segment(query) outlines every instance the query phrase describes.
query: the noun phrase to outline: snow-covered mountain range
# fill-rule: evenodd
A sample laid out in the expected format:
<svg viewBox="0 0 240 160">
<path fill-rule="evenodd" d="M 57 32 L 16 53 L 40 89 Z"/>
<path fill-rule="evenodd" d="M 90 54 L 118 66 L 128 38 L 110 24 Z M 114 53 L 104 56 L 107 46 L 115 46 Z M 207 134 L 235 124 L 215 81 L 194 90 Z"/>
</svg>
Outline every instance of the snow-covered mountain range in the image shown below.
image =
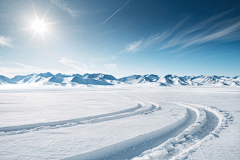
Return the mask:
<svg viewBox="0 0 240 160">
<path fill-rule="evenodd" d="M 55 75 L 49 72 L 46 73 L 34 74 L 25 75 L 25 76 L 20 75 L 10 78 L 0 75 L 0 85 L 9 84 L 25 84 L 48 85 L 59 85 L 63 86 L 68 85 L 76 85 L 80 84 L 85 85 L 103 85 L 126 84 L 155 84 L 161 86 L 170 86 L 174 85 L 183 86 L 200 86 L 204 85 L 213 86 L 240 86 L 240 76 L 231 77 L 221 76 L 206 76 L 202 75 L 198 76 L 179 76 L 168 74 L 170 75 L 160 76 L 152 74 L 144 75 L 133 75 L 126 77 L 120 78 L 118 79 L 111 75 L 99 73 L 93 74 L 88 74 L 81 75 L 79 74 L 67 75 L 59 73 Z"/>
</svg>

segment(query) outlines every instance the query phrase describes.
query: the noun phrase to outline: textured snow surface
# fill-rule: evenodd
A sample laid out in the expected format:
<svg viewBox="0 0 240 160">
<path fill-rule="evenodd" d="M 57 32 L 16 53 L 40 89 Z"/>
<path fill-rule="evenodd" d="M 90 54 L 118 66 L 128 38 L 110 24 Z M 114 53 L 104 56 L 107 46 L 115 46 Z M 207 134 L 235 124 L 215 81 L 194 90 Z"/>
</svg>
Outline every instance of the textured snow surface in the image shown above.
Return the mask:
<svg viewBox="0 0 240 160">
<path fill-rule="evenodd" d="M 79 88 L 66 87 L 38 88 L 31 87 L 27 89 L 0 89 L 0 155 L 1 159 L 107 159 L 131 159 L 135 160 L 156 159 L 238 159 L 240 152 L 239 148 L 240 136 L 240 91 L 238 87 L 231 88 L 227 87 L 165 87 L 144 85 L 140 86 L 81 87 Z"/>
<path fill-rule="evenodd" d="M 19 90 L 15 91 L 1 91 L 1 116 L 0 127 L 22 125 L 27 124 L 48 122 L 73 119 L 91 116 L 118 111 L 130 108 L 137 106 L 137 102 L 126 99 L 113 94 L 108 94 L 105 92 L 66 90 L 59 91 L 57 90 Z"/>
</svg>

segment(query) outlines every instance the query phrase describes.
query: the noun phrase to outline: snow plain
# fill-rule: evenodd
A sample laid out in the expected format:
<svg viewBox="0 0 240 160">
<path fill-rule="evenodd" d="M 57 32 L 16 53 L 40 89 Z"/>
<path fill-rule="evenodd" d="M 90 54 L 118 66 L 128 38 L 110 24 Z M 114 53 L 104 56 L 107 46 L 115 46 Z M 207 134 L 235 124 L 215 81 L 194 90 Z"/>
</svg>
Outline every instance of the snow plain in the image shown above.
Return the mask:
<svg viewBox="0 0 240 160">
<path fill-rule="evenodd" d="M 0 88 L 0 159 L 112 159 L 131 159 L 135 160 L 156 159 L 238 159 L 240 154 L 240 87 L 195 87 L 181 86 L 165 87 L 150 85 L 116 85 L 114 86 L 74 87 L 33 87 L 13 89 Z"/>
</svg>

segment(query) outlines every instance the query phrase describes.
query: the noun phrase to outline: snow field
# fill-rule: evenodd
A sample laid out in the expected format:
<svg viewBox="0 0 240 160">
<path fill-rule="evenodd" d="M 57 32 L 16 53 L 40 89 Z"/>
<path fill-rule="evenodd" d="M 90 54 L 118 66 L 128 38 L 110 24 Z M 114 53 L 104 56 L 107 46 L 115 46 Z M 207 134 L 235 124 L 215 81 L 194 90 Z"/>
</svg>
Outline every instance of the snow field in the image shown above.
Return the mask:
<svg viewBox="0 0 240 160">
<path fill-rule="evenodd" d="M 168 154 L 167 150 L 161 150 L 161 151 L 152 153 L 152 159 L 168 159 L 172 158 L 179 159 L 187 159 L 191 157 L 190 159 L 200 159 L 198 160 L 207 159 L 236 159 L 240 153 L 238 149 L 240 130 L 239 120 L 235 116 L 239 115 L 240 93 L 239 88 L 214 87 L 175 87 L 169 88 L 157 89 L 150 87 L 152 89 L 145 93 L 141 92 L 138 96 L 140 95 L 148 99 L 154 99 L 158 96 L 165 100 L 170 101 L 181 101 L 185 104 L 192 105 L 198 103 L 200 104 L 193 107 L 199 107 L 203 109 L 206 113 L 207 118 L 207 123 L 202 127 L 200 131 L 192 135 L 194 137 L 185 139 L 185 144 L 181 145 L 173 143 L 170 148 L 175 148 L 170 152 L 173 157 L 169 156 L 164 156 Z M 142 155 L 139 159 L 151 159 L 146 155 Z M 148 90 L 143 88 L 141 89 L 137 89 L 139 93 L 141 90 Z M 220 107 L 222 109 L 218 109 L 217 107 L 210 107 L 211 105 Z M 220 132 L 217 132 L 225 128 L 228 129 Z M 135 97 L 130 94 L 123 93 L 127 95 Z M 233 121 L 233 114 L 235 118 L 234 117 L 235 124 Z M 225 117 L 223 121 L 221 117 Z M 222 125 L 221 129 L 217 129 Z M 226 111 L 226 109 L 231 111 Z"/>
<path fill-rule="evenodd" d="M 89 152 L 126 141 L 130 139 L 156 131 L 178 121 L 184 117 L 186 110 L 175 105 L 169 105 L 165 103 L 159 104 L 151 103 L 135 101 L 120 97 L 114 95 L 114 92 L 95 92 L 95 97 L 93 97 L 93 93 L 89 91 L 85 91 L 86 96 L 78 103 L 89 104 L 89 100 L 92 105 L 95 101 L 95 106 L 99 106 L 100 108 L 94 108 L 94 112 L 92 108 L 84 111 L 85 115 L 95 116 L 99 115 L 95 111 L 100 111 L 100 113 L 110 114 L 114 112 L 114 111 L 120 114 L 104 116 L 102 118 L 95 118 L 88 123 L 84 123 L 77 125 L 71 125 L 67 127 L 56 127 L 55 129 L 51 128 L 42 128 L 38 130 L 30 130 L 21 134 L 9 135 L 0 136 L 0 156 L 4 159 L 61 159 Z M 22 102 L 20 97 L 22 97 L 35 94 L 32 92 L 23 92 L 8 92 L 8 94 L 2 94 L 4 98 L 1 102 L 10 105 L 8 97 L 18 97 L 20 103 L 27 104 L 26 101 Z M 74 99 L 79 96 L 80 92 L 73 91 L 69 92 L 61 93 L 62 91 L 49 92 L 46 97 L 54 97 L 60 93 L 66 95 L 67 99 L 71 102 L 71 98 L 78 94 Z M 28 105 L 19 105 L 20 108 L 16 107 L 18 101 L 15 99 L 15 106 L 9 109 L 10 113 L 14 116 L 14 109 L 28 110 L 33 102 Z M 56 102 L 64 112 L 66 109 L 63 104 L 65 104 L 65 100 Z M 46 95 L 46 91 L 34 91 L 41 95 L 34 96 L 39 97 Z M 25 125 L 26 121 L 24 119 L 23 123 L 19 123 L 12 121 L 12 124 L 20 126 Z M 66 120 L 68 115 L 61 117 L 59 115 L 59 120 Z M 82 105 L 78 105 L 80 111 L 86 109 L 85 105 L 81 108 Z M 3 115 L 7 112 L 5 106 L 0 106 L 5 112 Z M 178 114 L 173 114 L 172 110 L 177 110 Z M 71 106 L 69 109 L 74 109 L 76 113 L 76 107 Z M 103 102 L 106 101 L 105 97 L 109 98 L 110 102 Z M 140 103 L 141 107 L 136 107 L 137 103 Z M 102 103 L 108 105 L 99 105 L 101 100 Z M 127 111 L 124 113 L 120 113 L 123 110 Z M 47 121 L 45 123 L 49 123 L 52 121 Z M 35 113 L 39 111 L 35 109 Z M 83 114 L 79 114 L 84 118 Z M 2 117 L 6 119 L 10 117 Z M 26 114 L 26 117 L 31 116 Z M 121 100 L 125 100 L 122 103 Z"/>
<path fill-rule="evenodd" d="M 21 134 L 29 132 L 32 132 L 41 130 L 54 129 L 74 126 L 80 124 L 97 123 L 99 122 L 113 120 L 140 114 L 146 114 L 159 110 L 160 108 L 158 104 L 154 103 L 152 103 L 156 105 L 151 105 L 147 107 L 144 106 L 146 105 L 142 102 L 133 100 L 139 104 L 135 107 L 116 112 L 109 113 L 100 115 L 83 118 L 74 119 L 61 121 L 57 121 L 44 123 L 40 123 L 23 125 L 16 126 L 4 127 L 0 128 L 0 136 L 8 135 Z"/>
<path fill-rule="evenodd" d="M 121 152 L 125 152 L 127 150 L 132 149 L 139 145 L 144 144 L 151 140 L 155 139 L 164 135 L 170 132 L 179 126 L 186 122 L 188 114 L 186 113 L 181 119 L 158 130 L 138 136 L 109 146 L 96 150 L 75 156 L 67 158 L 65 159 L 73 160 L 77 160 L 81 159 L 85 160 L 104 159 L 111 159 L 111 156 L 113 156 L 116 154 L 121 154 Z M 158 106 L 160 106 L 159 105 L 153 102 L 149 102 Z"/>
<path fill-rule="evenodd" d="M 238 146 L 240 132 L 239 107 L 240 92 L 238 88 L 210 87 L 171 87 L 161 87 L 157 88 L 152 86 L 121 88 L 114 87 L 98 88 L 86 88 L 81 91 L 71 90 L 62 90 L 42 91 L 36 90 L 31 93 L 45 94 L 49 93 L 48 96 L 53 97 L 52 93 L 67 93 L 66 104 L 73 97 L 74 101 L 80 95 L 87 95 L 77 104 L 93 102 L 104 103 L 107 105 L 101 105 L 95 109 L 103 112 L 93 114 L 91 109 L 80 105 L 76 108 L 85 110 L 86 115 L 71 118 L 61 117 L 59 116 L 56 122 L 96 116 L 102 115 L 102 117 L 94 118 L 83 123 L 66 127 L 52 128 L 29 132 L 22 134 L 0 136 L 0 156 L 4 159 L 72 159 L 76 158 L 81 159 L 104 159 L 108 160 L 137 159 L 196 159 L 238 159 L 239 151 Z M 10 94 L 0 92 L 0 103 L 1 110 L 5 115 L 8 111 L 14 116 L 14 111 L 18 107 L 6 108 L 10 105 L 10 100 L 14 97 L 22 97 L 26 96 L 25 91 L 18 92 L 14 91 L 6 91 Z M 161 136 L 164 130 L 175 123 L 180 123 Z M 62 101 L 57 103 L 64 109 L 67 106 L 61 105 Z M 27 105 L 25 107 L 19 106 L 23 110 L 28 110 Z M 109 99 L 116 107 L 110 103 L 104 102 Z M 186 123 L 180 124 L 184 118 Z M 49 123 L 54 121 L 48 121 L 43 123 Z M 143 103 L 133 99 L 141 100 Z M 102 95 L 99 98 L 96 94 Z M 26 124 L 21 124 L 16 126 L 20 126 Z M 35 123 L 27 123 L 28 124 L 37 124 Z M 155 139 L 153 134 L 156 133 Z M 121 107 L 117 105 L 121 103 Z"/>
<path fill-rule="evenodd" d="M 110 113 L 127 109 L 138 106 L 136 102 L 131 100 L 125 99 L 103 91 L 96 92 L 92 91 L 84 92 L 86 91 L 70 90 L 37 90 L 32 89 L 28 90 L 2 91 L 0 93 L 0 106 L 1 104 L 0 113 L 1 119 L 0 123 L 0 127 L 15 126 L 40 123 L 45 123 L 62 120 L 76 119 L 81 117 L 85 117 L 103 114 Z"/>
</svg>

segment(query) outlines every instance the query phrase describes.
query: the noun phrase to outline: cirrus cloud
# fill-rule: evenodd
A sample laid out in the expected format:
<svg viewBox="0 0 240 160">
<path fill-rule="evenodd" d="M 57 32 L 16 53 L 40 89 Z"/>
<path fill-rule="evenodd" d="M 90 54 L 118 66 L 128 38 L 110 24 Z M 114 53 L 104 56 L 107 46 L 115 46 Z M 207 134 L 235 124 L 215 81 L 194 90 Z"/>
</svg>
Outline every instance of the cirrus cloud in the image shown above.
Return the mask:
<svg viewBox="0 0 240 160">
<path fill-rule="evenodd" d="M 127 52 L 131 52 L 134 53 L 139 51 L 142 50 L 141 45 L 143 42 L 143 40 L 141 39 L 137 41 L 135 41 L 132 43 L 128 45 L 127 46 L 125 49 Z"/>
<path fill-rule="evenodd" d="M 104 67 L 108 69 L 111 69 L 112 70 L 117 68 L 117 65 L 115 64 L 104 64 Z"/>
<path fill-rule="evenodd" d="M 87 66 L 83 63 L 77 61 L 64 58 L 60 58 L 59 61 L 61 63 L 64 65 L 71 67 L 75 70 L 82 73 L 86 73 L 90 71 L 89 70 Z"/>
<path fill-rule="evenodd" d="M 180 50 L 192 46 L 204 45 L 210 42 L 227 42 L 240 40 L 240 15 L 232 18 L 226 18 L 228 14 L 237 9 L 233 7 L 233 9 L 220 13 L 209 18 L 192 25 L 187 24 L 187 23 L 191 16 L 188 17 L 180 21 L 174 26 L 169 25 L 161 32 L 156 33 L 152 35 L 147 38 L 143 38 L 128 45 L 125 49 L 125 51 L 135 53 L 142 50 L 150 47 L 151 46 L 155 45 L 156 50 L 160 50 L 169 49 Z"/>
<path fill-rule="evenodd" d="M 66 12 L 73 18 L 79 17 L 78 16 L 80 12 L 79 11 L 74 9 L 68 5 L 68 4 L 61 0 L 51 0 L 51 4 L 52 3 L 61 9 Z"/>
<path fill-rule="evenodd" d="M 14 46 L 12 44 L 12 39 L 8 37 L 2 36 L 0 34 L 0 46 L 2 47 L 6 47 L 13 48 Z"/>
</svg>

